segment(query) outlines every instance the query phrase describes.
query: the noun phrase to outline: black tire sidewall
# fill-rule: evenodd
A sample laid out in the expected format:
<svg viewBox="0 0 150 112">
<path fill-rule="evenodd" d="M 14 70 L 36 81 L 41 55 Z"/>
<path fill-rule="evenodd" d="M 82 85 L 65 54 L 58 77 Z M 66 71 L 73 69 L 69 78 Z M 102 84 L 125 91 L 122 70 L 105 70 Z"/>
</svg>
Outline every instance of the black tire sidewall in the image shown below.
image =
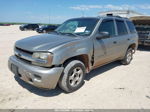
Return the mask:
<svg viewBox="0 0 150 112">
<path fill-rule="evenodd" d="M 68 76 L 66 82 L 67 80 L 67 86 L 70 91 L 71 92 L 72 92 L 80 88 L 84 83 L 85 72 L 85 68 L 82 64 L 78 63 L 76 64 L 72 67 L 71 68 L 68 72 Z M 74 68 L 77 68 L 75 67 L 80 67 L 82 69 L 83 73 L 82 79 L 78 86 L 74 87 L 72 87 L 69 83 L 69 77 L 71 74 Z"/>
<path fill-rule="evenodd" d="M 46 33 L 46 30 L 43 30 L 43 33 Z"/>
<path fill-rule="evenodd" d="M 132 50 L 134 49 L 130 48 L 127 50 L 127 51 L 124 61 L 124 62 L 126 65 L 130 64 L 133 58 L 133 54 Z M 129 63 L 127 60 L 127 56 L 130 51 L 132 54 L 132 58 Z"/>
</svg>

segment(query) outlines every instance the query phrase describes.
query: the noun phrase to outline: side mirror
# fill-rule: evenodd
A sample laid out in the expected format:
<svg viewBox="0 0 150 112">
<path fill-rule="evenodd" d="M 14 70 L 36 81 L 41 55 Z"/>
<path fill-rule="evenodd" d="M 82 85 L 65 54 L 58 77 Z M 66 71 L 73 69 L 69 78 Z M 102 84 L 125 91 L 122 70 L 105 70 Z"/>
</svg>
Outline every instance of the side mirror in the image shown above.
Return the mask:
<svg viewBox="0 0 150 112">
<path fill-rule="evenodd" d="M 96 39 L 100 39 L 109 38 L 110 36 L 108 32 L 101 32 L 97 35 Z"/>
</svg>

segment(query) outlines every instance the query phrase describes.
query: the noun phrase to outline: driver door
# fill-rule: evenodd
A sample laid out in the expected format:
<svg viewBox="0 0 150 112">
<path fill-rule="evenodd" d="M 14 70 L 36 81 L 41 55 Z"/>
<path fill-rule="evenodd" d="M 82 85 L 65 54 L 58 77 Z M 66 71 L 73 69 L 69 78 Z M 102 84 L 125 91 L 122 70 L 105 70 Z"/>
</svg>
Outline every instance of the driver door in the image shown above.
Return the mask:
<svg viewBox="0 0 150 112">
<path fill-rule="evenodd" d="M 117 41 L 115 37 L 116 37 L 116 30 L 115 26 L 114 21 L 113 19 L 104 19 L 100 25 L 97 33 L 103 32 L 107 32 L 109 33 L 109 37 L 107 38 L 105 38 L 97 39 L 95 36 L 94 41 L 94 58 L 95 56 L 94 60 L 95 64 L 94 62 L 94 68 L 96 68 L 104 64 L 108 63 L 112 61 L 116 58 L 117 58 L 117 51 L 116 53 L 117 49 L 116 51 L 117 46 L 117 42 L 115 41 Z"/>
</svg>

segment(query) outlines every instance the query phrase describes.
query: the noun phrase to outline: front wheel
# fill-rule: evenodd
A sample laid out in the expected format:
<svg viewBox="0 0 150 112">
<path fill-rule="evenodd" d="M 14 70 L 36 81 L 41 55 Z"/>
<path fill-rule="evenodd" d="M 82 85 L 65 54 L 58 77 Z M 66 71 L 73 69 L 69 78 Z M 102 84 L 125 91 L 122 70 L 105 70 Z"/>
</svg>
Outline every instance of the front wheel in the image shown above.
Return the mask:
<svg viewBox="0 0 150 112">
<path fill-rule="evenodd" d="M 75 91 L 81 87 L 83 85 L 84 81 L 85 72 L 85 68 L 84 64 L 80 61 L 76 60 L 72 60 L 74 61 L 71 61 L 66 65 L 63 73 L 59 81 L 59 87 L 64 90 L 64 91 L 69 93 Z"/>
<path fill-rule="evenodd" d="M 126 53 L 125 57 L 124 58 L 121 62 L 123 65 L 127 65 L 130 64 L 133 58 L 133 49 L 131 48 L 129 48 Z"/>
</svg>

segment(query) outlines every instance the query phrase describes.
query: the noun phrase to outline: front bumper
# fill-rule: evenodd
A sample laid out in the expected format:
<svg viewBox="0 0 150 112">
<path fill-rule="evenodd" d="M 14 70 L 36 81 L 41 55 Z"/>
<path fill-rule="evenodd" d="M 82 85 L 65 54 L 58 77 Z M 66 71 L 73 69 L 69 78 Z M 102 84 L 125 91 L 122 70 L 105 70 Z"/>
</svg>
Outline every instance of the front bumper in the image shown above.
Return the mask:
<svg viewBox="0 0 150 112">
<path fill-rule="evenodd" d="M 20 77 L 20 79 L 21 79 L 26 82 L 34 86 L 41 88 L 50 89 L 54 89 L 56 86 L 62 72 L 64 68 L 62 67 L 47 68 L 36 66 L 26 63 L 19 59 L 15 56 L 11 56 L 9 59 L 8 64 L 9 69 L 16 75 Z M 14 69 L 11 67 L 14 66 L 16 67 L 16 69 L 14 73 Z"/>
</svg>

